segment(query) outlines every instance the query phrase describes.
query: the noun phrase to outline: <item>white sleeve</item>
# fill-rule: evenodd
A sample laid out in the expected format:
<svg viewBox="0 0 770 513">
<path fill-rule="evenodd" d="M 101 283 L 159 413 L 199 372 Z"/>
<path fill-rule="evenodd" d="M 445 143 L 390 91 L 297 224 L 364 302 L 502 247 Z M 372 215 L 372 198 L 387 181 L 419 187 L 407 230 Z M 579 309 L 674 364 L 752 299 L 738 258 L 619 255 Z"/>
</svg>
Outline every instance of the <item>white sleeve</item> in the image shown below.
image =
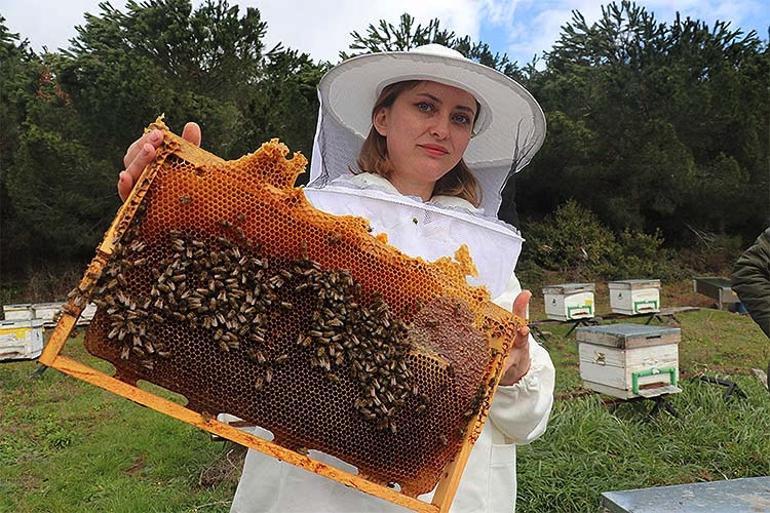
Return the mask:
<svg viewBox="0 0 770 513">
<path fill-rule="evenodd" d="M 490 408 L 489 419 L 508 439 L 517 444 L 529 443 L 544 434 L 552 407 L 555 382 L 555 369 L 547 351 L 530 335 L 529 340 L 531 363 L 530 369 L 518 383 L 510 386 L 499 386 Z M 513 302 L 521 289 L 517 279 L 513 273 L 505 291 L 492 301 L 511 312 Z"/>
</svg>

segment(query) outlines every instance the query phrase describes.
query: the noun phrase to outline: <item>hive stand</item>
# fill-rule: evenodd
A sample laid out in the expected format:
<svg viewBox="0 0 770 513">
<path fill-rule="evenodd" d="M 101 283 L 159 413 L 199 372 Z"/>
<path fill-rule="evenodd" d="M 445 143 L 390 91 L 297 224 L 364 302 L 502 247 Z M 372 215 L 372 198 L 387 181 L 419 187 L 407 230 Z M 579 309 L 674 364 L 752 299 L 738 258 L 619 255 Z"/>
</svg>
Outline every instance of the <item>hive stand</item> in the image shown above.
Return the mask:
<svg viewBox="0 0 770 513">
<path fill-rule="evenodd" d="M 580 326 L 594 326 L 599 324 L 599 321 L 595 318 L 582 318 L 575 321 L 572 321 L 572 325 L 568 331 L 566 332 L 564 336 L 567 337 L 577 328 Z"/>
<path fill-rule="evenodd" d="M 436 487 L 431 504 L 407 495 L 395 489 L 370 481 L 363 476 L 344 471 L 216 420 L 213 416 L 198 412 L 158 396 L 86 365 L 62 354 L 63 349 L 88 301 L 88 291 L 91 291 L 113 253 L 122 232 L 136 213 L 154 178 L 154 173 L 149 166 L 145 170 L 107 232 L 78 287 L 79 293 L 69 298 L 62 308 L 62 314 L 39 360 L 41 366 L 36 374 L 41 374 L 49 366 L 69 375 L 218 436 L 235 442 L 311 472 L 417 512 L 436 513 L 448 513 L 474 442 L 480 433 L 488 414 L 488 405 L 468 422 L 463 441 L 453 461 L 444 469 L 443 476 Z M 506 337 L 491 338 L 490 345 L 494 355 L 489 368 L 488 379 L 492 379 L 487 405 L 491 400 L 501 377 L 504 361 L 511 341 Z M 509 313 L 490 303 L 486 306 L 490 318 L 510 317 Z M 182 140 L 172 134 L 166 133 L 176 140 Z"/>
<path fill-rule="evenodd" d="M 604 401 L 605 405 L 609 406 L 610 411 L 614 411 L 621 403 L 644 403 L 648 401 L 653 401 L 653 406 L 647 414 L 647 419 L 651 420 L 658 416 L 663 410 L 675 418 L 679 418 L 679 413 L 670 402 L 666 401 L 669 394 L 650 397 L 637 397 L 629 399 L 613 399 Z"/>
</svg>

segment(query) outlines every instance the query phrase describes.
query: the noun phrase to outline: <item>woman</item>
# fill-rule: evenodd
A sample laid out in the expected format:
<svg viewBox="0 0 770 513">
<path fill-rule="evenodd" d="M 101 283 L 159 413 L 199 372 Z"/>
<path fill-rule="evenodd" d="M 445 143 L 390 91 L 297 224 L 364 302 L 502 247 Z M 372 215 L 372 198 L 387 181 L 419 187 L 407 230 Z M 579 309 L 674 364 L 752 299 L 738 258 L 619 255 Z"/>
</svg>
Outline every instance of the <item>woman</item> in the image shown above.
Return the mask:
<svg viewBox="0 0 770 513">
<path fill-rule="evenodd" d="M 544 140 L 544 119 L 537 103 L 521 86 L 497 72 L 463 58 L 459 53 L 436 44 L 410 51 L 366 55 L 351 59 L 330 70 L 318 86 L 321 105 L 307 196 L 317 208 L 336 214 L 356 214 L 366 216 L 376 231 L 386 231 L 390 242 L 409 254 L 430 259 L 452 253 L 461 242 L 469 244 L 482 282 L 492 293 L 496 303 L 525 318 L 530 292 L 522 292 L 512 271 L 518 256 L 500 250 L 510 241 L 521 241 L 517 234 L 492 219 L 500 203 L 500 192 L 509 174 L 523 168 Z M 547 352 L 532 339 L 524 327 L 517 334 L 487 422 L 472 451 L 452 507 L 453 512 L 512 512 L 516 505 L 515 445 L 531 442 L 544 432 L 553 402 L 554 369 Z M 249 451 L 231 512 L 331 512 L 404 511 L 404 509 L 253 451 Z M 145 166 L 151 161 L 162 137 L 152 131 L 135 142 L 127 152 L 117 187 L 124 199 Z M 182 136 L 195 144 L 200 144 L 200 128 L 188 122 Z M 325 455 L 316 458 L 347 469 L 345 464 Z M 470 155 L 475 165 L 465 164 Z"/>
</svg>

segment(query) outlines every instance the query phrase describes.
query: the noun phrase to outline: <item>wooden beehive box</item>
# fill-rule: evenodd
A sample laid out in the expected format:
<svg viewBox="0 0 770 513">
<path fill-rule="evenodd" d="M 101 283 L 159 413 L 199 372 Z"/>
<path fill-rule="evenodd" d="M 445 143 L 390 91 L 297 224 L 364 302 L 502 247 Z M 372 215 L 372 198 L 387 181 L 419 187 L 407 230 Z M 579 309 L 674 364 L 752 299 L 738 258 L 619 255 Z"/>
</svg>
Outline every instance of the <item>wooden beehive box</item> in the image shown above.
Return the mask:
<svg viewBox="0 0 770 513">
<path fill-rule="evenodd" d="M 31 304 L 12 304 L 8 305 L 4 305 L 3 308 L 4 316 L 6 321 L 25 320 L 30 320 L 34 319 L 34 312 Z"/>
<path fill-rule="evenodd" d="M 740 299 L 732 288 L 730 280 L 724 277 L 697 277 L 693 279 L 693 291 L 707 296 L 713 299 L 716 303 L 718 309 L 723 310 L 740 303 Z"/>
<path fill-rule="evenodd" d="M 633 280 L 609 281 L 608 285 L 610 297 L 610 304 L 612 312 L 627 315 L 636 315 L 648 313 L 655 313 L 660 311 L 660 280 L 656 279 L 631 279 Z"/>
<path fill-rule="evenodd" d="M 32 305 L 34 313 L 34 318 L 45 322 L 46 324 L 51 323 L 51 325 L 55 324 L 56 315 L 61 309 L 64 303 L 50 302 L 48 303 L 39 303 Z"/>
<path fill-rule="evenodd" d="M 550 319 L 562 321 L 574 320 L 594 317 L 595 313 L 595 304 L 594 297 L 595 285 L 592 283 L 571 283 L 547 286 L 543 288 L 546 315 Z"/>
<path fill-rule="evenodd" d="M 23 320 L 10 320 L 0 321 L 0 360 L 32 359 L 36 358 L 41 354 L 43 347 L 43 320 L 36 320 L 25 319 Z"/>
<path fill-rule="evenodd" d="M 623 399 L 629 399 L 637 397 L 652 397 L 682 391 L 677 387 L 678 379 L 678 345 L 681 339 L 681 330 L 677 328 L 630 324 L 614 324 L 612 325 L 581 327 L 576 330 L 580 365 L 580 372 L 585 387 L 605 394 Z"/>
</svg>

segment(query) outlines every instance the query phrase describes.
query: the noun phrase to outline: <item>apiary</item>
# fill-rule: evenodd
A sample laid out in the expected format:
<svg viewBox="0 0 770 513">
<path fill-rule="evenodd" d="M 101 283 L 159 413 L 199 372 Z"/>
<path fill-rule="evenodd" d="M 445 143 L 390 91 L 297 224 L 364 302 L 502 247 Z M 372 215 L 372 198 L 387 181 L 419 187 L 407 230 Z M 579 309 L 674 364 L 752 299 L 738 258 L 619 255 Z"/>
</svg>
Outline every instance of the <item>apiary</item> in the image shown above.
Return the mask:
<svg viewBox="0 0 770 513">
<path fill-rule="evenodd" d="M 678 328 L 631 324 L 614 324 L 612 325 L 581 327 L 576 330 L 576 338 L 578 345 L 580 372 L 585 387 L 605 394 L 623 399 L 629 399 L 637 397 L 652 397 L 682 391 L 677 387 L 678 379 L 678 347 L 682 331 Z"/>
<path fill-rule="evenodd" d="M 78 287 L 71 294 L 40 362 L 154 409 L 313 472 L 416 511 L 447 512 L 471 447 L 481 432 L 514 332 L 524 321 L 491 303 L 486 289 L 469 285 L 466 278 L 476 272 L 466 247 L 433 262 L 408 256 L 388 244 L 386 236 L 371 236 L 365 219 L 327 214 L 314 208 L 293 184 L 307 161 L 299 154 L 287 159 L 288 148 L 274 140 L 239 160 L 227 162 L 173 135 L 159 122 L 151 126 L 164 131 L 164 142 L 116 217 Z M 90 300 L 98 307 L 83 341 L 88 352 L 113 364 L 117 373 L 111 377 L 59 354 L 70 332 Z M 185 408 L 135 387 L 140 378 L 187 397 Z M 272 441 L 252 435 L 216 420 L 223 412 L 271 432 Z M 323 452 L 356 467 L 356 475 L 309 458 L 309 451 Z M 430 505 L 416 497 L 436 488 Z"/>
<path fill-rule="evenodd" d="M 39 320 L 6 320 L 0 322 L 0 360 L 32 359 L 36 358 L 40 355 L 43 348 L 43 321 Z"/>
<path fill-rule="evenodd" d="M 8 305 L 4 305 L 3 309 L 5 320 L 9 321 L 14 320 L 31 320 L 35 318 L 33 309 L 31 304 L 12 304 Z"/>
<path fill-rule="evenodd" d="M 543 288 L 545 307 L 545 311 L 548 318 L 561 321 L 567 321 L 594 317 L 595 313 L 595 306 L 594 297 L 595 285 L 592 283 L 572 283 L 568 284 L 552 285 Z"/>
<path fill-rule="evenodd" d="M 633 280 L 610 281 L 608 285 L 610 297 L 611 312 L 627 315 L 636 315 L 648 313 L 655 313 L 660 311 L 660 280 L 656 279 L 631 279 Z"/>
</svg>

